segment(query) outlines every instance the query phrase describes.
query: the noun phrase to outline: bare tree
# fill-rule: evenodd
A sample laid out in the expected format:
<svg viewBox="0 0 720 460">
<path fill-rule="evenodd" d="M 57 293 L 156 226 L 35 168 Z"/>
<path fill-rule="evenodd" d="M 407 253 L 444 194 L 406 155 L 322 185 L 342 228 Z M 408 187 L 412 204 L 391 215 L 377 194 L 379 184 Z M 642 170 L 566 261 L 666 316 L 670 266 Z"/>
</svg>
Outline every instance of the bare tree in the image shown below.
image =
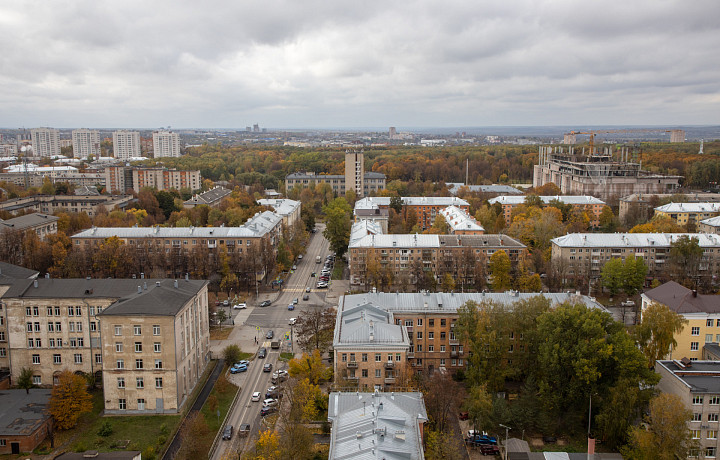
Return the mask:
<svg viewBox="0 0 720 460">
<path fill-rule="evenodd" d="M 313 310 L 298 318 L 294 328 L 298 343 L 303 351 L 310 352 L 316 349 L 322 352 L 326 351 L 332 342 L 333 338 L 336 316 L 336 311 L 332 308 L 328 308 L 324 310 Z"/>
</svg>

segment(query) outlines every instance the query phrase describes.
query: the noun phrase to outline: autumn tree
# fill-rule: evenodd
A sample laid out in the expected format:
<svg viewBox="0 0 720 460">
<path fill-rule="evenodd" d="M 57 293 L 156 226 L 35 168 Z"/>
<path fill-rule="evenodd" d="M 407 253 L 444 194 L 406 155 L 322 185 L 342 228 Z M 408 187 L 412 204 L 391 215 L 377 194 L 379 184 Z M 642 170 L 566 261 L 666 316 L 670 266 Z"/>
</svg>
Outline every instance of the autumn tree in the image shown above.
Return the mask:
<svg viewBox="0 0 720 460">
<path fill-rule="evenodd" d="M 311 354 L 303 353 L 301 357 L 292 359 L 289 363 L 289 373 L 291 377 L 301 380 L 306 379 L 313 384 L 317 384 L 321 382 L 326 381 L 332 378 L 332 369 L 323 363 L 322 356 L 319 350 L 315 349 Z"/>
<path fill-rule="evenodd" d="M 323 234 L 330 244 L 330 248 L 340 257 L 347 251 L 349 241 L 351 222 L 350 216 L 352 211 L 346 200 L 342 198 L 337 198 L 322 208 L 326 216 L 326 227 Z"/>
<path fill-rule="evenodd" d="M 490 258 L 489 265 L 490 272 L 492 276 L 492 286 L 495 291 L 501 292 L 509 288 L 511 284 L 510 272 L 511 268 L 510 258 L 504 250 L 496 250 Z"/>
<path fill-rule="evenodd" d="M 226 364 L 231 365 L 239 361 L 241 356 L 241 350 L 239 346 L 235 344 L 227 345 L 223 350 L 223 356 Z"/>
<path fill-rule="evenodd" d="M 212 443 L 213 437 L 210 429 L 201 412 L 195 412 L 188 416 L 182 426 L 181 431 L 181 435 L 182 443 L 175 458 L 182 460 L 192 460 L 202 458 L 206 458 Z"/>
<path fill-rule="evenodd" d="M 33 382 L 33 371 L 31 368 L 27 368 L 23 367 L 18 377 L 16 384 L 18 388 L 25 389 L 28 395 L 30 389 L 35 388 L 35 384 Z"/>
<path fill-rule="evenodd" d="M 64 430 L 72 428 L 76 425 L 79 418 L 83 413 L 88 412 L 92 410 L 92 399 L 86 388 L 86 380 L 80 375 L 75 374 L 69 371 L 63 371 L 58 378 L 58 383 L 53 387 L 49 403 L 49 411 L 53 417 L 58 428 Z"/>
<path fill-rule="evenodd" d="M 336 316 L 336 311 L 332 308 L 322 309 L 314 309 L 298 317 L 297 321 L 294 327 L 294 334 L 301 349 L 308 352 L 315 350 L 319 350 L 323 352 L 328 349 L 332 342 L 333 338 Z"/>
<path fill-rule="evenodd" d="M 282 458 L 280 447 L 280 439 L 279 435 L 275 430 L 267 429 L 260 433 L 260 435 L 255 443 L 253 450 L 243 455 L 243 459 L 248 460 L 280 460 Z"/>
<path fill-rule="evenodd" d="M 675 336 L 683 330 L 688 321 L 677 313 L 671 310 L 665 305 L 653 302 L 643 310 L 640 323 L 635 328 L 634 332 L 636 341 L 638 345 L 647 359 L 649 367 L 654 367 L 656 361 L 663 358 L 669 354 L 670 350 L 677 346 L 677 342 Z"/>
<path fill-rule="evenodd" d="M 679 458 L 687 458 L 691 450 L 695 446 L 691 438 L 691 434 L 688 426 L 692 413 L 677 395 L 666 393 L 661 393 L 650 401 L 649 414 L 645 420 L 647 426 L 642 425 L 633 427 L 630 430 L 628 446 L 621 451 L 627 458 L 641 460 L 673 460 Z"/>
<path fill-rule="evenodd" d="M 697 289 L 699 281 L 699 270 L 703 256 L 703 249 L 699 244 L 699 239 L 696 237 L 690 237 L 687 235 L 682 235 L 671 243 L 669 258 L 669 262 L 676 279 L 682 284 L 692 289 Z"/>
<path fill-rule="evenodd" d="M 462 450 L 455 441 L 455 436 L 451 433 L 433 430 L 428 430 L 426 436 L 425 458 L 428 460 L 461 460 L 466 458 Z"/>
<path fill-rule="evenodd" d="M 458 411 L 463 401 L 464 392 L 461 386 L 446 372 L 435 372 L 431 374 L 426 374 L 422 376 L 420 386 L 423 393 L 425 404 L 430 421 L 435 430 L 443 432 L 449 428 L 450 416 Z"/>
</svg>

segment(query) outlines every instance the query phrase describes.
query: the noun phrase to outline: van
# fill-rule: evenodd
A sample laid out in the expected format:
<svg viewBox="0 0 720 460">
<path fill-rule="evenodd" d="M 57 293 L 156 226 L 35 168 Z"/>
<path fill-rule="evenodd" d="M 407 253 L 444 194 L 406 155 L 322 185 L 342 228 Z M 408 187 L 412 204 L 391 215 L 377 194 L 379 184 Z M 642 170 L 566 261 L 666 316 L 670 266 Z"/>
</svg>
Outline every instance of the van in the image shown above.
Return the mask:
<svg viewBox="0 0 720 460">
<path fill-rule="evenodd" d="M 320 264 L 321 262 L 321 258 L 320 256 L 316 256 L 316 260 L 315 262 L 316 264 Z"/>
</svg>

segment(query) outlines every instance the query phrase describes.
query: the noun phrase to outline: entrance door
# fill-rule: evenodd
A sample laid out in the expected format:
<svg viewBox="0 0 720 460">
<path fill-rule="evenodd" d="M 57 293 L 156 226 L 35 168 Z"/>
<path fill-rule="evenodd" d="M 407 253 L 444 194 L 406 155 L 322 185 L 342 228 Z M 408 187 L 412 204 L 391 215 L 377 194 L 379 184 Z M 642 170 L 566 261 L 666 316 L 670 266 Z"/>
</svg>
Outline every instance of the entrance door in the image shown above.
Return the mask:
<svg viewBox="0 0 720 460">
<path fill-rule="evenodd" d="M 11 442 L 11 450 L 12 454 L 19 454 L 20 452 L 20 444 L 17 442 Z"/>
<path fill-rule="evenodd" d="M 156 398 L 156 412 L 159 413 L 163 413 L 164 411 L 164 402 L 162 398 Z"/>
</svg>

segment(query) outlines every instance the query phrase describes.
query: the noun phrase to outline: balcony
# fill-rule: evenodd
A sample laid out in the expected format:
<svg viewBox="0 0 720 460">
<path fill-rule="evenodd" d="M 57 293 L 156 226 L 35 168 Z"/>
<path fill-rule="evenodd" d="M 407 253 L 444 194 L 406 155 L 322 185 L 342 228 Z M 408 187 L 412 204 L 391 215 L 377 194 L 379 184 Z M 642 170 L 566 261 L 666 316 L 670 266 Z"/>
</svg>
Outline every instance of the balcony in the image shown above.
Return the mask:
<svg viewBox="0 0 720 460">
<path fill-rule="evenodd" d="M 455 338 L 450 338 L 449 340 L 449 344 L 452 345 L 459 345 L 459 339 Z"/>
<path fill-rule="evenodd" d="M 353 376 L 348 376 L 347 378 L 348 380 L 352 380 L 354 381 L 359 380 L 359 376 L 355 375 L 351 375 Z"/>
<path fill-rule="evenodd" d="M 385 378 L 384 381 L 385 384 L 394 384 L 395 382 L 395 378 L 393 377 L 387 377 L 389 378 Z"/>
<path fill-rule="evenodd" d="M 393 369 L 394 367 L 394 362 L 390 361 L 388 361 L 384 363 L 385 370 L 386 369 Z"/>
<path fill-rule="evenodd" d="M 358 368 L 358 363 L 355 361 L 351 361 L 347 362 L 347 368 Z"/>
<path fill-rule="evenodd" d="M 451 351 L 450 354 L 451 357 L 454 358 L 458 357 L 458 352 L 456 351 Z"/>
<path fill-rule="evenodd" d="M 413 326 L 405 326 L 408 333 L 412 333 L 413 331 Z"/>
<path fill-rule="evenodd" d="M 415 353 L 413 352 L 408 352 L 407 354 L 407 358 L 410 359 L 415 358 Z"/>
</svg>

